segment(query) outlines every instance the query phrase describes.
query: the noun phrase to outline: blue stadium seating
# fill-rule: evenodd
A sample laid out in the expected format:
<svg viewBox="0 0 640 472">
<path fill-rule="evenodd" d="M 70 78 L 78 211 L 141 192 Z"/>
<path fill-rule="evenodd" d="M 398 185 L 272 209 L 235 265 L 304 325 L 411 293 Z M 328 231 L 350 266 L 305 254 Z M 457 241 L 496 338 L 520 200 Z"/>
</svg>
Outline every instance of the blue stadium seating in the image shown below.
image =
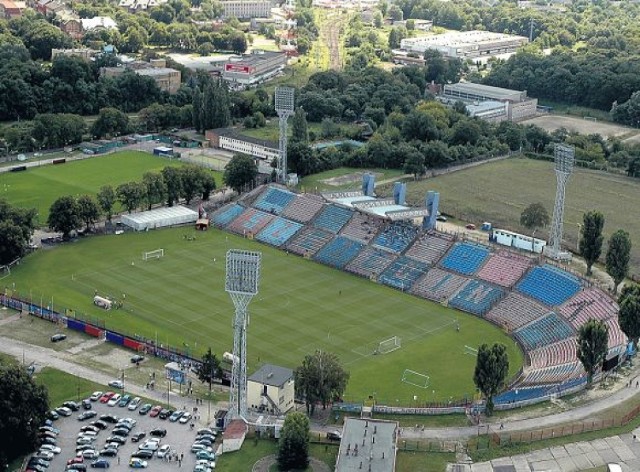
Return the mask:
<svg viewBox="0 0 640 472">
<path fill-rule="evenodd" d="M 400 253 L 404 251 L 414 240 L 419 230 L 413 225 L 401 222 L 393 222 L 381 231 L 375 239 L 373 244 L 378 247 Z"/>
<path fill-rule="evenodd" d="M 232 221 L 244 211 L 244 207 L 235 203 L 222 208 L 212 216 L 213 224 L 218 227 L 224 227 Z"/>
<path fill-rule="evenodd" d="M 293 222 L 282 217 L 278 217 L 258 234 L 256 239 L 266 243 L 278 247 L 285 243 L 303 227 L 303 225 L 299 223 Z"/>
<path fill-rule="evenodd" d="M 550 386 L 539 386 L 541 387 L 522 388 L 511 390 L 500 394 L 494 397 L 494 404 L 496 405 L 529 400 L 543 397 L 549 394 Z"/>
<path fill-rule="evenodd" d="M 450 301 L 449 304 L 464 311 L 470 312 L 479 315 L 484 315 L 505 293 L 497 287 L 487 284 L 476 279 L 472 279 Z"/>
<path fill-rule="evenodd" d="M 306 227 L 293 238 L 289 242 L 287 245 L 288 249 L 293 253 L 305 256 L 310 256 L 314 254 L 323 246 L 333 238 L 333 234 L 322 230 L 308 227 Z"/>
<path fill-rule="evenodd" d="M 345 269 L 349 271 L 366 277 L 377 276 L 394 260 L 395 256 L 385 251 L 371 247 L 369 247 L 362 251 Z"/>
<path fill-rule="evenodd" d="M 477 272 L 483 264 L 489 255 L 489 249 L 485 246 L 467 243 L 456 243 L 441 262 L 441 266 L 452 271 L 466 275 L 471 275 Z"/>
<path fill-rule="evenodd" d="M 559 316 L 552 312 L 514 331 L 515 336 L 527 350 L 535 349 L 564 339 L 574 334 L 572 328 Z"/>
<path fill-rule="evenodd" d="M 364 248 L 364 244 L 342 236 L 337 236 L 330 242 L 323 247 L 314 257 L 316 261 L 341 269 L 357 256 L 360 251 Z"/>
<path fill-rule="evenodd" d="M 312 223 L 315 227 L 327 230 L 337 234 L 348 221 L 349 221 L 353 214 L 353 212 L 349 209 L 333 205 L 326 205 Z"/>
<path fill-rule="evenodd" d="M 280 214 L 284 209 L 295 197 L 294 193 L 275 187 L 269 187 L 253 205 L 255 208 L 260 209 L 273 214 Z"/>
<path fill-rule="evenodd" d="M 534 267 L 516 286 L 517 290 L 524 294 L 532 297 L 549 306 L 554 306 L 562 304 L 575 294 L 577 293 L 581 285 L 579 279 L 571 274 L 563 270 L 550 265 Z"/>
<path fill-rule="evenodd" d="M 407 291 L 411 288 L 416 281 L 427 272 L 428 268 L 427 264 L 404 256 L 401 256 L 392 263 L 381 275 L 378 280 L 383 283 L 392 287 Z"/>
</svg>

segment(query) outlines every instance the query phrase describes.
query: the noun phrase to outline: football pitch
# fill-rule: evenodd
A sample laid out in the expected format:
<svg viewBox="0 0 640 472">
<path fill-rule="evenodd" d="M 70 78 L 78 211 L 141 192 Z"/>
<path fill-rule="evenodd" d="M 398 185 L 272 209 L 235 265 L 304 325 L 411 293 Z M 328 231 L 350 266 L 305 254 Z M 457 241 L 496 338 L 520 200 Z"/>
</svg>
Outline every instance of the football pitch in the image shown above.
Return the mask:
<svg viewBox="0 0 640 472">
<path fill-rule="evenodd" d="M 248 369 L 250 374 L 264 362 L 295 368 L 307 354 L 319 349 L 336 353 L 351 375 L 345 399 L 359 402 L 374 394 L 381 403 L 412 406 L 434 400 L 445 401 L 473 396 L 475 390 L 472 379 L 476 359 L 465 346 L 477 347 L 481 343 L 503 342 L 508 348 L 511 375 L 522 366 L 523 356 L 517 345 L 498 328 L 476 317 L 426 301 L 261 244 L 213 229 L 207 232 L 196 232 L 189 227 L 138 233 L 93 237 L 54 248 L 40 250 L 24 259 L 2 283 L 22 296 L 53 305 L 56 310 L 72 309 L 85 318 L 104 320 L 107 328 L 156 339 L 158 343 L 188 347 L 197 358 L 209 347 L 219 356 L 233 348 L 232 318 L 235 310 L 224 288 L 226 250 L 234 248 L 262 251 L 263 257 L 259 293 L 249 305 L 250 321 L 248 332 Z M 91 304 L 96 291 L 100 295 L 124 301 L 124 307 L 118 310 L 104 311 Z M 400 348 L 386 354 L 376 353 L 379 343 L 394 336 L 400 338 Z M 164 248 L 164 258 L 142 261 L 142 252 Z"/>
</svg>

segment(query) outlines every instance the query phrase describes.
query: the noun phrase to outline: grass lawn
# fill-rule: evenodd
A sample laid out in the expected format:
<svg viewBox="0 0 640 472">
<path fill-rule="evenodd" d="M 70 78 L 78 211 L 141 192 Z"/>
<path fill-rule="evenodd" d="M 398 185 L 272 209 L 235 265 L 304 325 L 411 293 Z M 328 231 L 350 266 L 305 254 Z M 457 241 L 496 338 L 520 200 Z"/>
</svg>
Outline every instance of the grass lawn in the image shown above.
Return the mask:
<svg viewBox="0 0 640 472">
<path fill-rule="evenodd" d="M 397 452 L 396 463 L 396 472 L 442 472 L 446 470 L 446 463 L 455 462 L 455 453 L 428 453 L 417 451 L 405 451 L 401 450 Z"/>
<path fill-rule="evenodd" d="M 125 151 L 68 163 L 63 165 L 50 165 L 28 169 L 27 171 L 18 173 L 0 173 L 0 196 L 15 205 L 30 208 L 37 208 L 40 225 L 46 225 L 50 206 L 58 197 L 66 195 L 78 196 L 84 194 L 95 195 L 103 185 L 111 185 L 115 188 L 122 183 L 135 180 L 139 181 L 145 172 L 156 172 L 167 166 L 179 166 L 178 161 L 162 158 L 138 151 Z"/>
<path fill-rule="evenodd" d="M 372 172 L 376 174 L 376 181 L 378 182 L 382 180 L 389 179 L 403 175 L 403 171 L 399 169 L 382 169 L 378 168 L 372 169 L 367 169 L 343 167 L 307 176 L 302 179 L 299 186 L 303 191 L 314 191 L 316 190 L 325 191 L 351 189 L 360 189 L 362 180 L 361 174 L 365 172 Z M 325 181 L 332 179 L 343 177 L 345 179 L 337 179 L 331 184 Z M 351 177 L 347 179 L 345 176 Z"/>
<path fill-rule="evenodd" d="M 279 126 L 277 117 L 271 117 L 266 126 L 261 128 L 241 129 L 240 132 L 245 135 L 260 139 L 268 140 L 277 143 L 279 139 Z M 340 129 L 341 131 L 338 136 L 326 139 L 329 141 L 343 139 L 359 129 L 359 125 L 351 124 L 339 123 Z M 316 137 L 316 141 L 321 141 L 325 140 L 321 136 L 321 124 L 308 122 L 308 131 L 314 133 Z"/>
<path fill-rule="evenodd" d="M 49 398 L 51 408 L 61 406 L 64 401 L 72 400 L 78 402 L 85 398 L 89 397 L 94 391 L 104 391 L 105 386 L 50 367 L 44 367 L 41 371 L 34 375 L 35 380 L 39 383 L 47 387 Z"/>
<path fill-rule="evenodd" d="M 369 281 L 214 229 L 198 235 L 196 241 L 185 240 L 185 234 L 196 235 L 193 229 L 179 228 L 145 233 L 93 237 L 27 256 L 4 282 L 27 298 L 53 300 L 57 311 L 70 307 L 82 316 L 103 320 L 108 328 L 144 336 L 164 344 L 191 346 L 193 354 L 199 355 L 210 346 L 218 354 L 232 349 L 231 319 L 235 309 L 224 289 L 224 255 L 229 248 L 260 250 L 263 254 L 260 292 L 250 304 L 251 322 L 248 335 L 248 365 L 250 373 L 265 362 L 291 367 L 299 365 L 305 355 L 321 349 L 336 353 L 352 375 L 345 398 L 352 401 L 361 401 L 373 394 L 380 404 L 405 405 L 470 396 L 475 390 L 472 380 L 475 358 L 464 354 L 464 345 L 476 346 L 482 342 L 502 342 L 508 347 L 512 375 L 523 365 L 522 353 L 513 341 L 496 327 L 476 317 L 417 298 Z M 91 304 L 96 289 L 99 293 L 119 300 L 126 293 L 124 309 L 105 312 Z M 386 355 L 372 355 L 379 342 L 393 336 L 401 337 L 402 348 Z M 400 381 L 406 368 L 429 376 L 428 388 L 416 387 Z M 142 251 L 164 248 L 165 258 L 142 262 Z M 460 325 L 460 333 L 454 329 L 456 318 Z"/>
<path fill-rule="evenodd" d="M 551 217 L 553 210 L 556 182 L 552 163 L 521 158 L 513 158 L 417 182 L 409 182 L 407 199 L 414 205 L 423 205 L 427 189 L 440 191 L 440 211 L 477 225 L 485 221 L 493 222 L 494 227 L 526 232 L 518 223 L 522 210 L 531 203 L 542 202 Z M 567 185 L 564 218 L 564 238 L 568 247 L 575 249 L 583 213 L 590 210 L 597 210 L 603 213 L 606 221 L 604 229 L 605 241 L 620 227 L 630 233 L 632 245 L 631 273 L 640 274 L 640 219 L 635 217 L 640 201 L 640 179 L 633 179 L 624 176 L 576 168 Z M 391 191 L 390 187 L 385 187 L 386 195 Z M 606 243 L 602 255 L 606 254 Z"/>
</svg>

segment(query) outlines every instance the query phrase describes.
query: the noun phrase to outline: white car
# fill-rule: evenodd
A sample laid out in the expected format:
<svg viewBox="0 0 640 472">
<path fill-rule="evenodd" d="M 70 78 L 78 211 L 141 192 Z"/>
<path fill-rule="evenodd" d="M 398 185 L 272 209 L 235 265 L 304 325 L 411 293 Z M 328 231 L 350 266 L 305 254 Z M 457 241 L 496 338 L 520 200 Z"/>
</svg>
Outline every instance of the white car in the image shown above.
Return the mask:
<svg viewBox="0 0 640 472">
<path fill-rule="evenodd" d="M 168 444 L 164 444 L 158 449 L 156 453 L 158 458 L 163 458 L 169 454 L 171 453 L 171 446 Z"/>
<path fill-rule="evenodd" d="M 40 450 L 39 452 L 34 455 L 34 457 L 41 458 L 50 461 L 54 458 L 54 453 L 48 451 L 44 451 Z"/>
<path fill-rule="evenodd" d="M 95 440 L 97 438 L 93 437 L 87 437 L 83 436 L 79 438 L 78 438 L 76 442 L 77 445 L 88 445 L 92 444 Z"/>
<path fill-rule="evenodd" d="M 159 443 L 154 441 L 147 441 L 138 447 L 140 448 L 138 449 L 144 449 L 152 451 L 155 451 L 159 449 Z"/>
<path fill-rule="evenodd" d="M 137 409 L 140 404 L 141 400 L 141 398 L 139 397 L 135 397 L 131 402 L 128 407 L 128 410 L 133 411 Z"/>
<path fill-rule="evenodd" d="M 95 391 L 89 398 L 92 402 L 98 401 L 103 394 L 103 392 L 99 391 Z"/>
<path fill-rule="evenodd" d="M 95 437 L 97 436 L 97 432 L 89 430 L 87 430 L 80 432 L 77 436 L 78 438 L 83 437 Z"/>
<path fill-rule="evenodd" d="M 190 420 L 192 416 L 191 413 L 187 412 L 185 412 L 181 417 L 179 420 L 179 423 L 184 424 L 186 424 Z"/>
<path fill-rule="evenodd" d="M 137 458 L 131 458 L 129 463 L 129 467 L 134 468 L 146 468 L 148 464 L 147 461 Z"/>
<path fill-rule="evenodd" d="M 95 450 L 86 450 L 81 452 L 81 457 L 83 457 L 85 459 L 95 459 L 99 458 L 99 453 Z"/>
<path fill-rule="evenodd" d="M 46 444 L 40 446 L 40 451 L 44 451 L 51 452 L 55 454 L 60 454 L 61 452 L 61 448 L 53 445 Z"/>
<path fill-rule="evenodd" d="M 206 468 L 213 469 L 215 468 L 215 463 L 214 461 L 210 461 L 203 459 L 201 459 L 197 461 L 196 465 L 200 465 Z"/>
<path fill-rule="evenodd" d="M 117 394 L 114 394 L 108 402 L 107 405 L 111 407 L 115 406 L 119 401 L 121 399 L 121 395 L 116 393 Z"/>
</svg>

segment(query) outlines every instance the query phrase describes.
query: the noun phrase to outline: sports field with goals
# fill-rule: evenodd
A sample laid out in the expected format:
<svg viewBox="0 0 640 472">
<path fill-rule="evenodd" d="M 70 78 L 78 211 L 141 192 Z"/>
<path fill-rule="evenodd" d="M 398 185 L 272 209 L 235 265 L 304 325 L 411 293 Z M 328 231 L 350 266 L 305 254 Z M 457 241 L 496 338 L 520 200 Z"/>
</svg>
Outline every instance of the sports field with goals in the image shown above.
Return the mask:
<svg viewBox="0 0 640 472">
<path fill-rule="evenodd" d="M 180 166 L 179 160 L 165 158 L 138 151 L 122 151 L 110 155 L 98 156 L 56 165 L 46 165 L 30 168 L 25 171 L 0 173 L 0 198 L 4 198 L 11 204 L 27 208 L 36 208 L 39 214 L 39 225 L 46 225 L 50 206 L 58 197 L 66 195 L 78 196 L 84 194 L 95 195 L 103 185 L 110 185 L 115 188 L 122 183 L 141 180 L 145 172 L 157 172 L 167 166 Z M 217 184 L 221 185 L 221 173 L 215 173 Z"/>
<path fill-rule="evenodd" d="M 58 312 L 68 308 L 105 321 L 106 327 L 180 346 L 188 345 L 194 355 L 199 356 L 209 347 L 219 355 L 232 349 L 232 319 L 234 308 L 224 288 L 226 250 L 234 248 L 262 251 L 263 257 L 260 290 L 249 307 L 248 359 L 249 373 L 265 362 L 296 368 L 307 353 L 320 349 L 336 353 L 351 374 L 346 400 L 361 401 L 374 393 L 379 402 L 411 406 L 424 401 L 458 399 L 475 392 L 472 380 L 476 357 L 464 346 L 476 347 L 482 343 L 502 342 L 508 347 L 512 375 L 522 366 L 523 356 L 516 344 L 496 327 L 476 317 L 423 300 L 351 275 L 215 229 L 203 233 L 183 228 L 94 237 L 37 252 L 25 258 L 1 283 L 24 297 L 51 303 Z M 103 311 L 92 304 L 95 292 L 123 302 L 123 309 Z M 143 261 L 142 253 L 162 248 L 164 257 Z M 394 337 L 400 338 L 398 350 L 395 341 L 380 343 Z"/>
</svg>

